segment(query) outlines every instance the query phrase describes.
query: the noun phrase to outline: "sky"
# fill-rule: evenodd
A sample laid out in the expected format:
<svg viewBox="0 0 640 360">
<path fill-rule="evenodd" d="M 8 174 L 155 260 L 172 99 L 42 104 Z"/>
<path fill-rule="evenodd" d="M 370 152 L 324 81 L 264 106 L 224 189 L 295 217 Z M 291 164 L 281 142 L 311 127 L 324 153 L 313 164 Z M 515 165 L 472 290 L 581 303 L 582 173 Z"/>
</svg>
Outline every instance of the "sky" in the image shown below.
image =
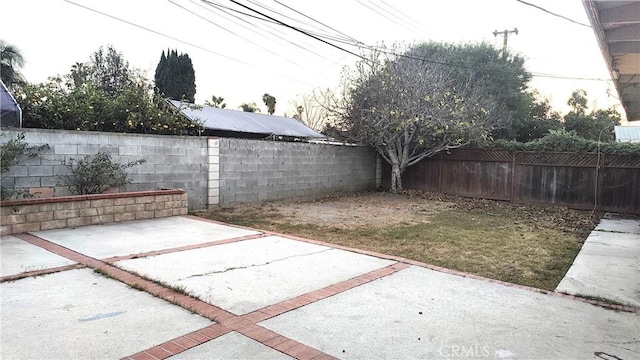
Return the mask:
<svg viewBox="0 0 640 360">
<path fill-rule="evenodd" d="M 352 67 L 359 60 L 356 56 L 283 26 L 275 25 L 224 8 L 228 8 L 259 15 L 228 0 L 208 0 L 210 4 L 199 0 L 0 0 L 0 12 L 4 14 L 0 26 L 0 38 L 20 48 L 27 62 L 22 71 L 28 82 L 43 82 L 50 76 L 68 73 L 74 63 L 88 61 L 91 54 L 101 46 L 111 45 L 122 54 L 132 67 L 139 68 L 152 79 L 163 49 L 175 49 L 180 53 L 187 53 L 192 60 L 196 77 L 196 103 L 202 103 L 214 95 L 223 97 L 228 108 L 237 109 L 240 104 L 254 102 L 266 113 L 262 95 L 268 93 L 276 97 L 276 115 L 293 114 L 292 100 L 317 88 L 337 89 L 343 67 Z M 613 107 L 624 114 L 592 28 L 547 13 L 517 0 L 334 0 L 313 1 L 293 0 L 236 0 L 241 3 L 286 23 L 334 39 L 328 41 L 352 53 L 361 53 L 363 46 L 399 43 L 410 44 L 431 41 L 461 43 L 486 42 L 502 48 L 503 36 L 494 36 L 494 31 L 519 29 L 517 34 L 508 34 L 508 49 L 524 57 L 527 70 L 535 74 L 529 85 L 550 101 L 554 109 L 562 113 L 568 112 L 567 100 L 575 89 L 586 89 L 592 110 Z M 583 24 L 590 24 L 581 0 L 526 0 L 530 3 Z M 346 36 L 363 44 L 360 48 L 346 43 Z M 559 76 L 563 79 L 536 75 Z"/>
</svg>

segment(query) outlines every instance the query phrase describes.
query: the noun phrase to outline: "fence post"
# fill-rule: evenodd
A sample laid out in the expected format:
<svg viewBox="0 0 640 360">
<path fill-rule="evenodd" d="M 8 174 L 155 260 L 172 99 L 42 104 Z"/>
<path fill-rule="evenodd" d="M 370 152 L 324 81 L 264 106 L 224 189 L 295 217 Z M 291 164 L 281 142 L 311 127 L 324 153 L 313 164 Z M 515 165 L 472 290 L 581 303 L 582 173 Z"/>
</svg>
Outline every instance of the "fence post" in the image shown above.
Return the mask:
<svg viewBox="0 0 640 360">
<path fill-rule="evenodd" d="M 605 154 L 598 154 L 598 160 L 596 164 L 596 172 L 597 176 L 595 180 L 596 182 L 595 192 L 594 194 L 595 198 L 594 211 L 601 211 L 602 196 L 603 190 L 604 174 Z"/>
<path fill-rule="evenodd" d="M 512 160 L 511 179 L 511 187 L 510 202 L 512 203 L 514 202 L 515 190 L 516 186 L 515 181 L 516 175 L 515 177 L 516 169 L 516 156 L 517 152 L 514 150 L 512 150 Z"/>
<path fill-rule="evenodd" d="M 439 160 L 439 164 L 438 183 L 438 192 L 441 193 L 442 193 L 442 178 L 443 160 L 443 155 L 441 151 L 439 154 L 440 159 Z"/>
</svg>

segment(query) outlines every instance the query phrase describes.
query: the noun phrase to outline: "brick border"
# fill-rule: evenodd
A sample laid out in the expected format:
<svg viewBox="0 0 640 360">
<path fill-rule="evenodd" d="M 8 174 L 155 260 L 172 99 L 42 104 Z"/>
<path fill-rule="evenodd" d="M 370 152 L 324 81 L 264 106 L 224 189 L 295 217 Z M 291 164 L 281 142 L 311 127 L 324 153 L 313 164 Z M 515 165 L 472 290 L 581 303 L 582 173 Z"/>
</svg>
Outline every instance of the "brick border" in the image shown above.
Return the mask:
<svg viewBox="0 0 640 360">
<path fill-rule="evenodd" d="M 261 231 L 266 235 L 283 237 L 293 240 L 305 242 L 317 245 L 325 246 L 356 253 L 399 262 L 424 268 L 452 275 L 468 278 L 496 284 L 527 291 L 543 294 L 549 296 L 568 299 L 614 310 L 635 313 L 640 313 L 640 309 L 632 306 L 614 304 L 570 294 L 561 293 L 503 281 L 484 277 L 473 274 L 450 269 L 430 264 L 395 256 L 359 249 L 324 242 L 265 230 L 260 230 L 243 226 L 230 224 L 225 223 L 192 215 L 187 215 L 188 218 L 209 222 L 220 225 L 224 225 L 247 230 Z"/>
<path fill-rule="evenodd" d="M 36 277 L 64 271 L 75 269 L 85 268 L 86 266 L 79 264 L 72 264 L 50 268 L 39 270 L 30 271 L 24 272 L 17 274 L 0 277 L 0 283 L 22 279 L 28 277 Z"/>
<path fill-rule="evenodd" d="M 178 247 L 133 254 L 120 256 L 116 256 L 100 259 L 106 263 L 113 263 L 119 261 L 161 255 L 171 253 L 184 251 L 203 248 L 249 240 L 261 238 L 268 236 L 260 232 L 259 234 L 249 235 L 234 238 L 208 242 L 189 245 Z"/>
<path fill-rule="evenodd" d="M 90 200 L 96 200 L 109 199 L 133 197 L 137 197 L 155 195 L 177 195 L 185 193 L 185 191 L 180 189 L 163 189 L 159 190 L 142 191 L 132 192 L 125 192 L 101 194 L 78 195 L 74 196 L 66 196 L 43 198 L 17 199 L 13 200 L 4 200 L 0 201 L 0 207 L 4 207 L 25 205 L 53 203 L 68 202 Z"/>
<path fill-rule="evenodd" d="M 162 190 L 71 196 L 0 201 L 0 235 L 6 235 L 20 233 L 117 222 L 182 215 L 186 215 L 188 211 L 188 198 L 187 193 L 179 189 Z"/>
</svg>

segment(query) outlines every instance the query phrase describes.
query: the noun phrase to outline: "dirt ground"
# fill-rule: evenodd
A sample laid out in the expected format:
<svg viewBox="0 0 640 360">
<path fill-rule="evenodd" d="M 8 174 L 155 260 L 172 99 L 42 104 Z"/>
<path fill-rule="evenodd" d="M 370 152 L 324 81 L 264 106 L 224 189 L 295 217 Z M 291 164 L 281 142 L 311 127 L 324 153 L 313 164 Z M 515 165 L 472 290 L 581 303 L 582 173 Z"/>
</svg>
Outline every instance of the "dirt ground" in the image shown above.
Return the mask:
<svg viewBox="0 0 640 360">
<path fill-rule="evenodd" d="M 393 255 L 464 272 L 552 291 L 561 280 L 601 214 L 555 206 L 542 206 L 527 204 L 514 204 L 504 201 L 465 198 L 437 193 L 406 191 L 401 194 L 374 192 L 329 196 L 308 200 L 292 200 L 239 204 L 200 213 L 196 215 L 228 223 L 318 240 L 343 246 Z"/>
<path fill-rule="evenodd" d="M 257 211 L 269 213 L 272 220 L 284 219 L 291 224 L 310 224 L 343 229 L 358 227 L 386 227 L 396 225 L 411 225 L 421 223 L 428 223 L 432 216 L 444 210 L 453 209 L 482 211 L 489 215 L 501 216 L 505 211 L 516 214 L 523 224 L 530 224 L 536 227 L 543 227 L 566 231 L 589 232 L 601 214 L 559 207 L 531 205 L 532 204 L 514 204 L 504 201 L 467 198 L 443 194 L 417 191 L 406 191 L 401 194 L 394 194 L 386 192 L 373 192 L 327 196 L 309 200 L 286 200 L 261 203 L 238 204 L 221 210 L 249 214 Z"/>
</svg>

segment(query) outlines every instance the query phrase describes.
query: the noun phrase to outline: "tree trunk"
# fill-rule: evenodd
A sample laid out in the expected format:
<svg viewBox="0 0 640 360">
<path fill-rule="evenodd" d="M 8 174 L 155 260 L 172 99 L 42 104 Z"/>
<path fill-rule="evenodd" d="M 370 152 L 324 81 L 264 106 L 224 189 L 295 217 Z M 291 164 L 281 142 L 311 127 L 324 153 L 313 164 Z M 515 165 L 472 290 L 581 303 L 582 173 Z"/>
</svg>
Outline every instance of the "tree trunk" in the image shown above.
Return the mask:
<svg viewBox="0 0 640 360">
<path fill-rule="evenodd" d="M 392 165 L 391 180 L 391 191 L 392 193 L 396 193 L 403 190 L 402 185 L 401 175 L 400 164 L 396 162 L 395 162 L 390 165 Z"/>
</svg>

